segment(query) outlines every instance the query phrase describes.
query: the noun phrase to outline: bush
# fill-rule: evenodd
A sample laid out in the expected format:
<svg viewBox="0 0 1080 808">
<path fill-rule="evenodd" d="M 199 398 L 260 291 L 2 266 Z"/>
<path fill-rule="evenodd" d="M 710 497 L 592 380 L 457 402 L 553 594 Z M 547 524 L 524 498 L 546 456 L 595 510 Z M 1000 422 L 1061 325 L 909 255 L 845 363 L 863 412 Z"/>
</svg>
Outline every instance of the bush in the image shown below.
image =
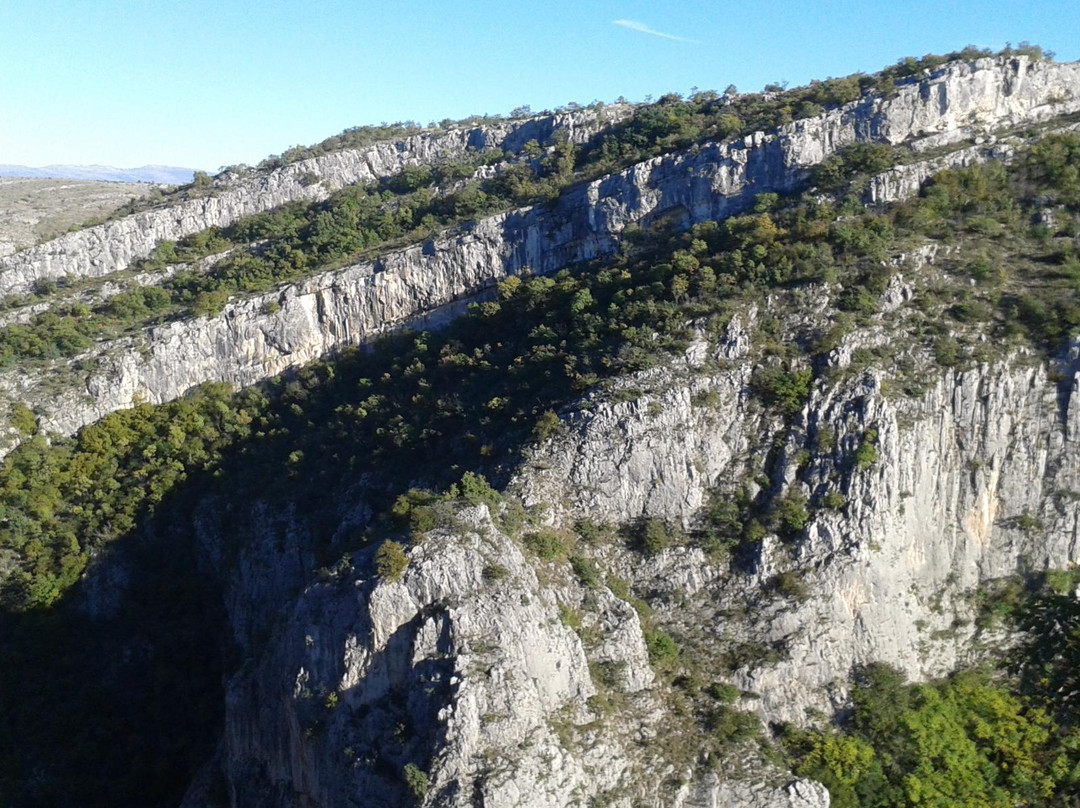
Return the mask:
<svg viewBox="0 0 1080 808">
<path fill-rule="evenodd" d="M 497 506 L 502 500 L 500 494 L 491 487 L 486 478 L 481 475 L 470 472 L 466 472 L 462 477 L 459 485 L 462 498 L 470 505 L 485 504 L 491 506 Z"/>
<path fill-rule="evenodd" d="M 580 519 L 575 522 L 575 530 L 582 540 L 591 545 L 598 545 L 608 542 L 613 538 L 614 532 L 613 528 L 608 524 L 601 522 L 595 522 L 589 519 Z"/>
<path fill-rule="evenodd" d="M 864 433 L 855 454 L 855 460 L 856 468 L 862 470 L 870 467 L 877 463 L 878 459 L 878 455 L 876 447 L 876 443 L 878 435 L 876 429 L 867 429 Z"/>
<path fill-rule="evenodd" d="M 846 505 L 847 501 L 845 496 L 839 492 L 834 490 L 827 491 L 822 499 L 822 506 L 828 509 L 838 511 L 843 509 Z"/>
<path fill-rule="evenodd" d="M 570 563 L 573 570 L 583 585 L 589 588 L 595 588 L 601 583 L 600 574 L 594 562 L 589 559 L 579 555 L 570 556 Z"/>
<path fill-rule="evenodd" d="M 778 531 L 787 538 L 792 538 L 803 530 L 810 517 L 807 507 L 807 498 L 798 492 L 790 492 L 777 503 L 774 516 Z"/>
<path fill-rule="evenodd" d="M 605 582 L 608 588 L 615 597 L 624 601 L 628 601 L 632 596 L 630 585 L 627 581 L 613 574 L 608 574 Z"/>
<path fill-rule="evenodd" d="M 381 580 L 388 582 L 395 582 L 401 579 L 408 565 L 408 558 L 403 545 L 395 541 L 389 540 L 383 543 L 376 552 L 375 557 L 376 571 Z"/>
<path fill-rule="evenodd" d="M 713 711 L 709 718 L 709 728 L 722 745 L 735 745 L 743 742 L 760 738 L 762 734 L 761 720 L 754 714 L 724 705 L 722 705 Z"/>
<path fill-rule="evenodd" d="M 544 442 L 557 433 L 560 427 L 560 420 L 555 412 L 549 409 L 543 412 L 537 421 L 534 431 L 534 437 L 539 442 Z"/>
<path fill-rule="evenodd" d="M 24 437 L 29 436 L 35 432 L 37 428 L 37 418 L 33 412 L 22 403 L 16 402 L 11 406 L 10 413 L 10 424 Z"/>
<path fill-rule="evenodd" d="M 567 552 L 566 541 L 558 534 L 549 530 L 540 530 L 524 535 L 523 541 L 527 549 L 543 560 L 548 561 L 555 561 L 565 556 Z"/>
<path fill-rule="evenodd" d="M 659 553 L 673 544 L 675 539 L 674 532 L 670 526 L 662 520 L 654 518 L 647 518 L 641 522 L 638 531 L 638 545 L 641 552 L 650 557 Z"/>
<path fill-rule="evenodd" d="M 408 763 L 403 769 L 403 779 L 413 795 L 418 800 L 423 799 L 429 791 L 430 785 L 428 775 L 413 763 Z"/>
<path fill-rule="evenodd" d="M 770 588 L 780 596 L 801 603 L 809 598 L 810 593 L 800 573 L 792 571 L 785 571 L 774 576 L 770 583 Z"/>
<path fill-rule="evenodd" d="M 792 416 L 801 409 L 809 395 L 812 373 L 809 369 L 793 371 L 788 371 L 778 366 L 756 369 L 751 378 L 750 389 L 768 406 L 773 406 L 784 416 Z"/>
<path fill-rule="evenodd" d="M 665 672 L 673 670 L 678 665 L 679 648 L 675 641 L 666 633 L 658 629 L 646 629 L 644 635 L 650 663 L 657 672 Z"/>
<path fill-rule="evenodd" d="M 716 682 L 711 685 L 709 689 L 710 695 L 722 704 L 730 706 L 736 703 L 739 699 L 741 695 L 740 690 L 734 686 L 726 683 Z"/>
</svg>

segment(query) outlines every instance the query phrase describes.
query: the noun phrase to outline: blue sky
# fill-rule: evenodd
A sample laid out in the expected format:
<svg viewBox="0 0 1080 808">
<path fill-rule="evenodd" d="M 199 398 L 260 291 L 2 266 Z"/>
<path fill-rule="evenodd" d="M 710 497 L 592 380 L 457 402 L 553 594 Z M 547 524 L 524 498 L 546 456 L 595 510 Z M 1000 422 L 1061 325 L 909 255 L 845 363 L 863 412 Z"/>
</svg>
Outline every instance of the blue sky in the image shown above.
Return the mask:
<svg viewBox="0 0 1080 808">
<path fill-rule="evenodd" d="M 625 96 L 631 100 L 694 88 L 758 90 L 768 81 L 802 84 L 812 79 L 878 69 L 904 56 L 953 50 L 971 44 L 996 48 L 1026 39 L 1056 52 L 1059 60 L 1080 59 L 1080 0 L 943 3 L 939 0 L 755 2 L 554 0 L 543 3 L 479 0 L 466 3 L 352 0 L 1 0 L 0 5 L 0 164 L 99 163 L 126 167 L 155 163 L 214 170 L 231 163 L 252 163 L 295 144 L 316 142 L 349 126 L 406 119 L 424 122 L 531 105 L 534 110 Z"/>
</svg>

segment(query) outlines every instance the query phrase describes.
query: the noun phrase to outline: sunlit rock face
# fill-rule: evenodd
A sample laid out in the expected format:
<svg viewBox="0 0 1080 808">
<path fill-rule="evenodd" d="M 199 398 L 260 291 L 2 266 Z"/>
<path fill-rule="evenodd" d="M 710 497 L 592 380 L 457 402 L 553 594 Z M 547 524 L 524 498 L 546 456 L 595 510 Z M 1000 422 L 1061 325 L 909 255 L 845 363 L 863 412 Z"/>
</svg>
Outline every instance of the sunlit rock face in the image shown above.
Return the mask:
<svg viewBox="0 0 1080 808">
<path fill-rule="evenodd" d="M 664 220 L 682 227 L 742 212 L 760 192 L 792 191 L 805 183 L 808 169 L 846 145 L 863 140 L 910 144 L 916 151 L 958 143 L 1025 122 L 1037 122 L 1080 109 L 1080 65 L 1033 62 L 1019 56 L 952 64 L 898 89 L 892 98 L 869 96 L 839 109 L 731 143 L 714 143 L 642 162 L 619 173 L 567 190 L 554 207 L 524 208 L 480 220 L 420 245 L 388 253 L 377 260 L 326 273 L 267 294 L 230 303 L 219 316 L 186 320 L 147 329 L 139 336 L 101 345 L 61 367 L 71 383 L 57 391 L 54 374 L 15 370 L 0 375 L 0 389 L 39 412 L 44 429 L 67 435 L 109 413 L 139 402 L 164 403 L 209 380 L 247 386 L 402 325 L 438 326 L 503 278 L 525 272 L 544 273 L 614 252 L 626 227 Z M 150 250 L 159 239 L 177 237 L 297 198 L 318 198 L 343 185 L 394 173 L 402 167 L 462 154 L 469 146 L 520 149 L 526 140 L 562 131 L 582 142 L 626 112 L 617 106 L 606 111 L 583 111 L 495 127 L 416 136 L 399 144 L 380 144 L 361 151 L 341 152 L 298 163 L 221 190 L 221 195 L 139 215 L 68 236 L 0 261 L 0 288 L 23 289 L 38 278 L 70 274 L 108 274 Z M 874 179 L 867 193 L 875 203 L 909 196 L 932 171 L 1001 156 L 1002 149 L 986 142 L 895 169 Z M 123 228 L 145 234 L 138 247 Z M 305 185 L 309 173 L 323 178 L 326 184 Z M 94 244 L 117 253 L 106 259 Z"/>
</svg>

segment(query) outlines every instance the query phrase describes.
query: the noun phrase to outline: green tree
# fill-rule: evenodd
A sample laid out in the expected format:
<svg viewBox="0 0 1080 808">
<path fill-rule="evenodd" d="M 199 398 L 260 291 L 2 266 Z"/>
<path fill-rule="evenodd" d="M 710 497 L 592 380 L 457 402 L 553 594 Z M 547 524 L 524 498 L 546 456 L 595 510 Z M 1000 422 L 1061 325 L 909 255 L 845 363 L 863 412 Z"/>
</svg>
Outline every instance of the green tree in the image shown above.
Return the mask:
<svg viewBox="0 0 1080 808">
<path fill-rule="evenodd" d="M 403 545 L 393 540 L 387 540 L 380 546 L 375 555 L 376 572 L 382 581 L 395 582 L 400 580 L 408 566 L 408 558 Z"/>
</svg>

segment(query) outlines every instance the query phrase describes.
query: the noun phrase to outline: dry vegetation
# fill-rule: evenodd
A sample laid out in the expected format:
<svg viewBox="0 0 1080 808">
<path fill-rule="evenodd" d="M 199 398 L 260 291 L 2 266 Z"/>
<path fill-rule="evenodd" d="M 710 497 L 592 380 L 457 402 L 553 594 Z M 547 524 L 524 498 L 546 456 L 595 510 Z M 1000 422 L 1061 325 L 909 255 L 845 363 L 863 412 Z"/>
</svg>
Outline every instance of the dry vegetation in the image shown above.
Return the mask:
<svg viewBox="0 0 1080 808">
<path fill-rule="evenodd" d="M 49 179 L 16 179 L 2 178 L 0 182 L 0 256 L 54 237 L 88 221 L 105 218 L 116 209 L 133 198 L 144 196 L 152 186 L 147 184 Z"/>
</svg>

